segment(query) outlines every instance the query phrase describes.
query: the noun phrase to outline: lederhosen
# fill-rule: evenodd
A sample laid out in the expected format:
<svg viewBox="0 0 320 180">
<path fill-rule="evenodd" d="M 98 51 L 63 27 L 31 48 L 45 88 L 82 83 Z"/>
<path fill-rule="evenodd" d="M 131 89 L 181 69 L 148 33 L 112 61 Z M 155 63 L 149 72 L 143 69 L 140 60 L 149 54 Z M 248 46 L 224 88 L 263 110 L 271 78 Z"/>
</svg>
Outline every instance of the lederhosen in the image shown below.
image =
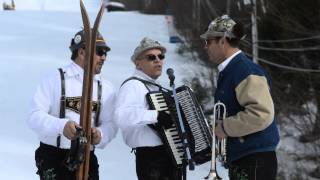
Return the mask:
<svg viewBox="0 0 320 180">
<path fill-rule="evenodd" d="M 229 169 L 229 174 L 230 180 L 240 180 L 238 179 L 245 180 L 275 180 L 277 175 L 277 161 L 276 152 L 274 151 L 270 151 L 266 152 L 259 152 L 251 154 L 239 159 L 232 162 Z"/>
<path fill-rule="evenodd" d="M 138 147 L 134 149 L 136 157 L 136 172 L 139 180 L 181 180 L 182 178 L 181 173 L 179 169 L 175 167 L 169 154 L 163 144 L 162 146 L 150 147 Z M 147 85 L 153 85 L 159 87 L 160 90 L 164 88 L 159 85 L 136 77 L 130 77 L 122 83 L 122 85 L 128 81 L 133 80 L 137 80 L 143 83 L 149 92 L 151 92 Z"/>
<path fill-rule="evenodd" d="M 65 161 L 68 157 L 69 149 L 60 149 L 61 134 L 57 138 L 57 146 L 48 145 L 40 142 L 40 147 L 36 150 L 35 155 L 36 165 L 38 169 L 37 174 L 39 175 L 41 180 L 76 180 L 75 171 L 69 171 L 65 165 Z M 61 81 L 61 87 L 60 110 L 59 118 L 65 118 L 65 109 L 70 109 L 79 113 L 80 109 L 80 105 L 81 97 L 65 97 L 65 81 L 63 69 L 59 68 L 60 75 Z M 98 170 L 99 166 L 97 158 L 93 151 L 91 151 L 90 155 L 89 176 L 89 180 L 99 180 L 99 174 Z M 98 83 L 98 95 L 97 102 L 93 102 L 93 111 L 95 111 L 94 123 L 97 128 L 100 124 L 99 119 L 101 104 L 102 86 L 99 80 Z"/>
</svg>

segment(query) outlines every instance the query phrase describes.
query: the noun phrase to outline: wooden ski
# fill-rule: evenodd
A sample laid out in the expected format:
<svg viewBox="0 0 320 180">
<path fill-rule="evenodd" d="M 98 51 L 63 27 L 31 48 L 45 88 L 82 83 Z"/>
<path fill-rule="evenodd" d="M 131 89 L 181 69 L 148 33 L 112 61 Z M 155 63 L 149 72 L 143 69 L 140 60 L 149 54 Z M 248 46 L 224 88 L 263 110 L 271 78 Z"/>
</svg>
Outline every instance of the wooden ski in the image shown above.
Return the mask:
<svg viewBox="0 0 320 180">
<path fill-rule="evenodd" d="M 83 0 L 80 0 L 80 6 L 83 24 L 84 28 L 85 46 L 85 54 L 86 52 L 85 61 L 83 83 L 80 116 L 80 125 L 83 129 L 85 133 L 87 139 L 87 143 L 85 147 L 84 159 L 76 173 L 76 180 L 88 180 L 89 176 L 90 151 L 91 145 L 91 124 L 92 96 L 93 82 L 93 78 L 95 74 L 94 69 L 94 59 L 96 44 L 96 38 L 98 30 L 105 8 L 104 3 L 102 3 L 94 23 L 94 26 L 91 31 L 89 17 L 84 5 Z"/>
</svg>

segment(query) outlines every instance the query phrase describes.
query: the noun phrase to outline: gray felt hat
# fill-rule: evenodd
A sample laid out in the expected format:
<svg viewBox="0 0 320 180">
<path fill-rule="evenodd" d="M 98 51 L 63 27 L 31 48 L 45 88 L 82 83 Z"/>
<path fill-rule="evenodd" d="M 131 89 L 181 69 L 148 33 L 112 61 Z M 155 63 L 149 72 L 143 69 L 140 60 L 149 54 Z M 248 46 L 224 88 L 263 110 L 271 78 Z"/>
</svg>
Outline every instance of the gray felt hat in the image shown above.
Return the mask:
<svg viewBox="0 0 320 180">
<path fill-rule="evenodd" d="M 164 54 L 166 52 L 166 48 L 163 46 L 157 41 L 151 39 L 147 37 L 146 37 L 142 39 L 139 45 L 135 49 L 132 56 L 131 55 L 131 60 L 133 61 L 138 57 L 144 52 L 151 49 L 158 49 Z"/>
</svg>

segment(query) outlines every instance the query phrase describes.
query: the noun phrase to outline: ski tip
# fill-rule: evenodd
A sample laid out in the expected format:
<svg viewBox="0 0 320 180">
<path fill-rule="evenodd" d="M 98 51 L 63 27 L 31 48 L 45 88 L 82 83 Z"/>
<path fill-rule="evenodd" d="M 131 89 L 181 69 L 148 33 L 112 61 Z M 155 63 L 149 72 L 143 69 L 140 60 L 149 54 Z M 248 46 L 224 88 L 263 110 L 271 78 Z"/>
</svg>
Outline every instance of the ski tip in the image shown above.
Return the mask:
<svg viewBox="0 0 320 180">
<path fill-rule="evenodd" d="M 100 7 L 100 10 L 99 11 L 104 11 L 105 9 L 105 2 L 103 0 Z M 102 13 L 103 13 L 104 12 L 102 12 Z"/>
<path fill-rule="evenodd" d="M 106 1 L 101 1 L 101 7 L 105 8 L 106 6 Z"/>
<path fill-rule="evenodd" d="M 84 3 L 83 0 L 79 0 L 80 2 L 80 6 L 81 10 L 84 9 L 85 9 Z"/>
</svg>

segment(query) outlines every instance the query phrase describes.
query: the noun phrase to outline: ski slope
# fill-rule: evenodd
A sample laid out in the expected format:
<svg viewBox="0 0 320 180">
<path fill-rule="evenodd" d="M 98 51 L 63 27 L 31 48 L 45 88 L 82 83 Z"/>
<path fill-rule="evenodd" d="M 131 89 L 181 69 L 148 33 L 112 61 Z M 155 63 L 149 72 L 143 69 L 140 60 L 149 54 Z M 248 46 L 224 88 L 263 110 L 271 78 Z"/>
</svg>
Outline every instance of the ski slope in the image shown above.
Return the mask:
<svg viewBox="0 0 320 180">
<path fill-rule="evenodd" d="M 31 0 L 20 1 L 16 0 L 17 11 L 0 11 L 0 110 L 1 120 L 0 141 L 1 145 L 0 152 L 0 180 L 31 180 L 38 179 L 35 173 L 34 152 L 39 143 L 35 133 L 28 128 L 25 122 L 30 100 L 42 76 L 47 72 L 69 63 L 70 59 L 69 43 L 75 32 L 82 28 L 81 13 L 71 8 L 78 7 L 78 1 L 70 0 L 62 1 L 72 3 L 64 9 L 59 9 L 60 5 L 54 5 L 53 1 L 44 1 L 48 4 L 40 4 L 41 1 Z M 169 67 L 174 68 L 177 80 L 175 85 L 181 85 L 182 80 L 189 68 L 184 58 L 175 53 L 176 45 L 169 43 L 168 30 L 164 16 L 157 15 L 153 16 L 143 15 L 137 12 L 115 12 L 111 13 L 105 13 L 99 30 L 104 36 L 108 44 L 112 49 L 102 71 L 103 76 L 112 82 L 117 89 L 123 81 L 133 73 L 134 66 L 130 59 L 133 51 L 143 37 L 147 36 L 161 42 L 167 49 L 165 69 Z M 130 153 L 131 149 L 124 144 L 120 132 L 117 136 L 104 150 L 97 150 L 100 166 L 100 176 L 102 180 L 136 180 L 134 154 Z M 206 164 L 189 173 L 188 180 L 199 180 L 206 176 L 210 166 Z M 90 4 L 89 13 L 92 23 L 99 4 Z M 169 82 L 165 72 L 160 79 L 163 84 L 167 86 Z M 20 6 L 25 3 L 28 8 L 28 2 L 36 7 L 27 9 Z M 51 10 L 47 9 L 51 2 Z"/>
</svg>

